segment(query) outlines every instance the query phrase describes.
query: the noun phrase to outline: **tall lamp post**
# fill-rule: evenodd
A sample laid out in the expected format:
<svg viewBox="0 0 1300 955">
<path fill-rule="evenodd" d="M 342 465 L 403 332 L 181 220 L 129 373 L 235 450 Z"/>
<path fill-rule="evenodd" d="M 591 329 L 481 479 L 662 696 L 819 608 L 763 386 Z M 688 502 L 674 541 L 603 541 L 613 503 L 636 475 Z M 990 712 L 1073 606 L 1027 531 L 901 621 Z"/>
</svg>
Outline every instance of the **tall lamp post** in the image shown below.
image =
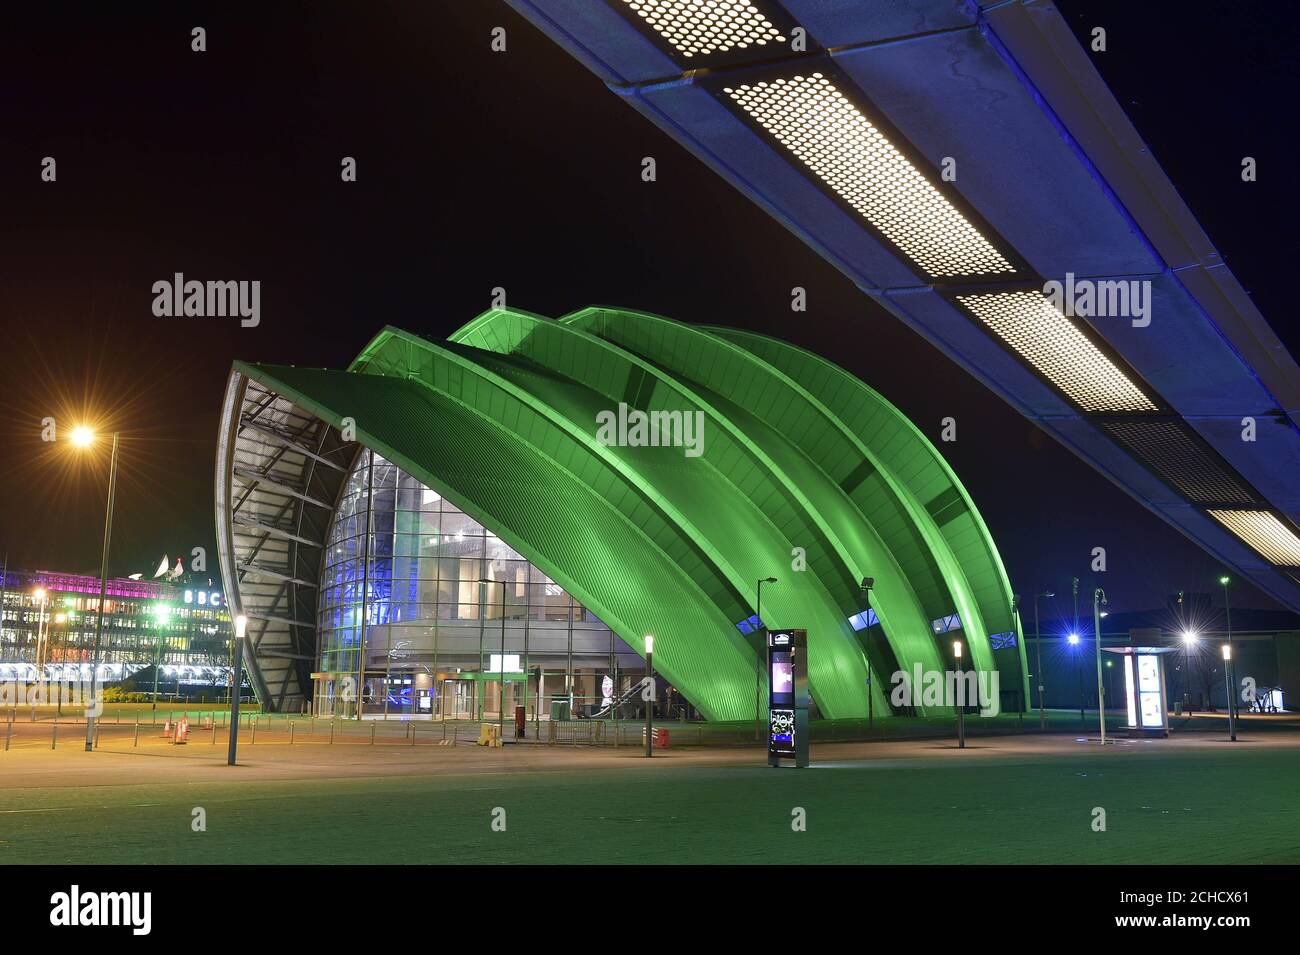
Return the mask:
<svg viewBox="0 0 1300 955">
<path fill-rule="evenodd" d="M 962 645 L 960 640 L 954 640 L 953 645 L 954 659 L 957 671 L 957 679 L 955 684 L 957 689 L 957 698 L 954 702 L 956 706 L 956 710 L 959 748 L 965 748 L 964 721 L 965 697 L 965 686 L 963 677 Z"/>
<path fill-rule="evenodd" d="M 1082 674 L 1080 656 L 1077 650 L 1080 638 L 1076 631 L 1068 634 L 1068 644 L 1075 652 L 1075 665 L 1078 687 L 1078 692 L 1080 715 L 1080 728 L 1083 729 L 1085 724 L 1083 691 L 1082 680 Z"/>
<path fill-rule="evenodd" d="M 1038 603 L 1039 599 L 1044 597 L 1051 598 L 1055 596 L 1054 592 L 1049 591 L 1034 594 L 1034 622 L 1036 646 L 1036 669 L 1038 680 L 1038 686 L 1040 721 L 1040 731 L 1045 731 L 1045 706 L 1044 699 L 1045 689 L 1041 658 L 1041 636 Z"/>
<path fill-rule="evenodd" d="M 44 670 L 46 652 L 45 641 L 43 630 L 46 608 L 48 601 L 47 594 L 44 588 L 38 586 L 32 593 L 32 604 L 37 607 L 38 618 L 37 643 L 37 651 L 36 658 L 38 673 L 38 681 L 43 689 L 45 683 Z"/>
<path fill-rule="evenodd" d="M 766 629 L 761 616 L 761 600 L 762 588 L 765 583 L 772 584 L 778 582 L 774 576 L 757 580 L 757 596 L 756 603 L 757 631 L 765 636 L 760 642 L 760 646 L 756 655 L 755 710 L 755 741 L 761 739 L 762 735 L 760 716 L 760 700 L 766 644 Z"/>
<path fill-rule="evenodd" d="M 645 752 L 647 758 L 652 757 L 653 732 L 652 721 L 653 713 L 652 709 L 655 695 L 654 690 L 653 649 L 654 639 L 652 635 L 646 635 L 644 644 L 647 673 L 646 680 L 646 701 Z"/>
<path fill-rule="evenodd" d="M 1233 690 L 1233 681 L 1231 673 L 1232 665 L 1232 645 L 1228 643 L 1222 647 L 1225 677 L 1225 686 L 1229 697 L 1228 712 L 1230 735 L 1230 740 L 1234 742 L 1237 740 L 1235 725 L 1235 716 L 1232 704 Z"/>
<path fill-rule="evenodd" d="M 1224 590 L 1225 609 L 1227 633 L 1227 646 L 1225 652 L 1225 660 L 1229 660 L 1231 655 L 1232 639 L 1232 634 L 1229 595 L 1229 589 L 1230 578 L 1225 575 L 1218 579 Z M 1230 718 L 1235 718 L 1237 705 L 1235 687 L 1230 687 L 1228 702 L 1230 713 Z M 1233 737 L 1235 741 L 1235 730 Z"/>
<path fill-rule="evenodd" d="M 1099 710 L 1100 742 L 1104 745 L 1106 741 L 1105 736 L 1105 689 L 1104 691 L 1100 623 L 1101 607 L 1107 605 L 1107 599 L 1102 588 L 1097 588 L 1094 592 L 1094 623 L 1098 702 Z"/>
<path fill-rule="evenodd" d="M 232 766 L 236 765 L 237 742 L 239 725 L 239 707 L 242 684 L 242 660 L 247 618 L 241 614 L 235 618 L 235 630 L 232 666 L 232 684 L 229 739 L 228 746 L 228 765 Z"/>
<path fill-rule="evenodd" d="M 154 715 L 154 719 L 156 723 L 156 715 L 159 681 L 159 674 L 161 667 L 162 645 L 163 633 L 162 628 L 163 622 L 167 619 L 168 611 L 165 605 L 160 604 L 155 607 L 156 649 L 151 711 Z"/>
<path fill-rule="evenodd" d="M 501 580 L 497 581 L 484 577 L 479 580 L 480 584 L 484 586 L 494 583 L 499 583 L 501 587 L 501 649 L 498 662 L 499 688 L 499 718 L 498 722 L 499 730 L 499 737 L 504 740 L 505 685 L 504 678 L 504 668 L 506 652 L 506 582 L 503 570 L 503 576 Z M 499 566 L 494 561 L 494 567 Z"/>
<path fill-rule="evenodd" d="M 1200 636 L 1194 631 L 1189 629 L 1181 633 L 1185 648 L 1185 680 L 1187 703 L 1187 711 L 1190 715 L 1192 710 L 1191 683 L 1191 651 Z"/>
<path fill-rule="evenodd" d="M 112 435 L 108 492 L 101 561 L 100 590 L 96 627 L 92 648 L 90 673 L 91 693 L 90 703 L 87 709 L 85 751 L 90 753 L 93 749 L 95 718 L 95 710 L 98 704 L 97 695 L 99 656 L 107 591 L 107 567 L 110 549 L 118 461 L 119 433 L 115 431 Z M 86 426 L 79 426 L 73 430 L 71 439 L 74 446 L 84 449 L 91 445 L 95 438 L 94 432 Z"/>
<path fill-rule="evenodd" d="M 873 707 L 874 675 L 870 657 L 870 641 L 871 635 L 870 616 L 871 612 L 870 599 L 870 592 L 874 584 L 874 578 L 864 577 L 861 583 L 861 591 L 866 605 L 863 611 L 863 620 L 867 625 L 865 629 L 866 633 L 864 640 L 864 654 L 866 661 L 868 673 L 867 684 L 868 710 L 869 718 L 868 729 L 872 729 L 874 720 Z"/>
</svg>

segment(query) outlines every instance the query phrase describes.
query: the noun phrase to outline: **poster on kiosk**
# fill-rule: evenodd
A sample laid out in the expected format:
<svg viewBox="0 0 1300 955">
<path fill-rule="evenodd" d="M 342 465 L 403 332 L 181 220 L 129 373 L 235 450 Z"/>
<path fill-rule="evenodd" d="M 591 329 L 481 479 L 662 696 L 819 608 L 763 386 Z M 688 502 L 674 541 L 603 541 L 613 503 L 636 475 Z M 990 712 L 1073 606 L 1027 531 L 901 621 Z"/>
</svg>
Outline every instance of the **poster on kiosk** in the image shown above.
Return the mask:
<svg viewBox="0 0 1300 955">
<path fill-rule="evenodd" d="M 768 660 L 769 720 L 768 763 L 778 767 L 783 759 L 793 760 L 796 767 L 806 767 L 809 763 L 809 709 L 811 700 L 808 688 L 806 660 L 806 630 L 768 630 L 767 646 Z"/>
</svg>

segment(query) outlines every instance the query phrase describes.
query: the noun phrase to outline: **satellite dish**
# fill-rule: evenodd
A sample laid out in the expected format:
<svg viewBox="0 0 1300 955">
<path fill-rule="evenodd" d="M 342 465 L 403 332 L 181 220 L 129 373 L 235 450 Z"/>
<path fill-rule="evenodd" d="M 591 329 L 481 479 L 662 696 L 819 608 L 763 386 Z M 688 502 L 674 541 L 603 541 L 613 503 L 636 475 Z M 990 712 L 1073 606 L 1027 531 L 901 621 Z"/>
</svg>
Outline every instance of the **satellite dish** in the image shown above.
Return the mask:
<svg viewBox="0 0 1300 955">
<path fill-rule="evenodd" d="M 153 576 L 155 579 L 162 576 L 167 573 L 169 564 L 167 555 L 164 554 Z"/>
</svg>

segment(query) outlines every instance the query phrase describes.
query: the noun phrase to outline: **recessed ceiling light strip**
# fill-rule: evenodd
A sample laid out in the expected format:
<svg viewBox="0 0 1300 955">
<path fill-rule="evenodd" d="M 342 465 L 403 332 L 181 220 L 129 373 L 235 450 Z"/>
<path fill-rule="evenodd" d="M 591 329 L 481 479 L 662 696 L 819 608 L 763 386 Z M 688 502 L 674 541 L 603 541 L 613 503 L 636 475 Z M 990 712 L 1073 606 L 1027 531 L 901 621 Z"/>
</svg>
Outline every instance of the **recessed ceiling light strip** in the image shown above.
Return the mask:
<svg viewBox="0 0 1300 955">
<path fill-rule="evenodd" d="M 1045 378 L 1086 412 L 1156 412 L 1158 406 L 1039 291 L 1016 291 L 955 296 L 957 300 Z"/>
<path fill-rule="evenodd" d="M 1211 516 L 1249 546 L 1272 563 L 1281 566 L 1300 566 L 1300 536 L 1270 512 L 1259 510 L 1208 510 Z"/>
<path fill-rule="evenodd" d="M 930 278 L 1015 275 L 1016 269 L 918 169 L 823 73 L 813 72 L 805 76 L 783 77 L 724 87 L 722 92 Z"/>
</svg>

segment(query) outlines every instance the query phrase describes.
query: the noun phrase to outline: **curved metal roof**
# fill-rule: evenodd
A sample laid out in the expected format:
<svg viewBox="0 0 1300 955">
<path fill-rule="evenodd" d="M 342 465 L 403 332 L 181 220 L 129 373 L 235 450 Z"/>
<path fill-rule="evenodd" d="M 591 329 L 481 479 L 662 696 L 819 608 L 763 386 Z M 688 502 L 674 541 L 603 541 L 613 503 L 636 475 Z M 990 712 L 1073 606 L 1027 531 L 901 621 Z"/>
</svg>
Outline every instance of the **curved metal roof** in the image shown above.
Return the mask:
<svg viewBox="0 0 1300 955">
<path fill-rule="evenodd" d="M 736 626 L 753 615 L 757 579 L 777 577 L 763 592 L 763 622 L 809 630 L 811 690 L 821 712 L 831 718 L 866 717 L 869 647 L 875 712 L 887 713 L 888 674 L 897 669 L 940 669 L 951 656 L 951 637 L 933 634 L 930 621 L 958 612 L 975 668 L 999 670 L 1003 686 L 1025 691 L 1022 649 L 992 650 L 989 633 L 1018 632 L 1005 573 L 974 507 L 933 447 L 885 400 L 842 370 L 776 340 L 726 329 L 703 330 L 644 313 L 590 308 L 554 321 L 515 310 L 489 310 L 442 343 L 386 327 L 345 372 L 236 363 L 226 403 L 248 407 L 250 393 L 277 401 L 343 462 L 362 445 L 373 448 L 464 509 L 569 591 L 634 649 L 654 633 L 656 666 L 710 719 L 749 719 L 761 703 L 757 645 Z M 259 476 L 246 449 L 263 438 L 246 411 L 243 426 L 226 428 L 217 497 L 223 572 L 236 582 L 236 606 L 268 615 L 271 596 L 246 557 L 264 527 L 248 528 L 237 491 L 256 481 L 255 494 L 270 494 L 262 510 L 293 504 L 297 515 L 315 507 L 304 474 L 321 472 L 323 463 L 298 451 L 296 479 L 280 458 Z M 679 446 L 632 446 L 602 442 L 597 417 L 620 407 L 697 415 L 703 428 L 698 457 Z M 859 581 L 868 575 L 876 580 L 870 599 L 886 638 L 863 642 L 849 619 L 864 610 Z M 355 423 L 356 445 L 337 440 L 346 418 Z M 260 643 L 253 662 L 264 667 Z"/>
</svg>

